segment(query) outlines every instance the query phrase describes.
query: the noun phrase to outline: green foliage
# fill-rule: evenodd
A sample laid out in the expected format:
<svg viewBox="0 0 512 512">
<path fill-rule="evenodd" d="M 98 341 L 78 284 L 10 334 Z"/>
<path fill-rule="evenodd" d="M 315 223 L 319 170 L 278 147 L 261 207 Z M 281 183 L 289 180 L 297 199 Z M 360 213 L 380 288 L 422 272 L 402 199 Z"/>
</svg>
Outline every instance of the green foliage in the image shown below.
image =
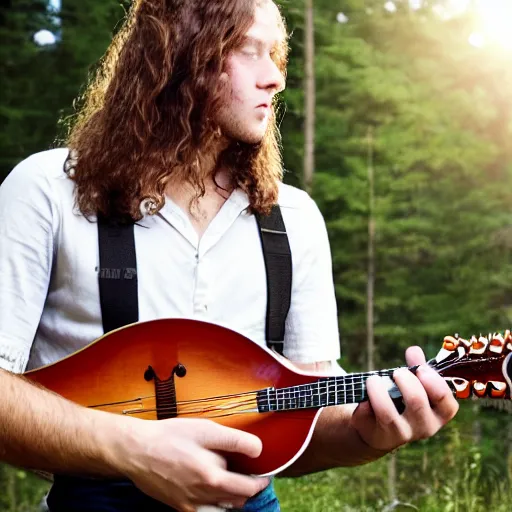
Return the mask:
<svg viewBox="0 0 512 512">
<path fill-rule="evenodd" d="M 480 411 L 476 403 L 464 403 L 457 418 L 432 439 L 418 442 L 403 448 L 397 452 L 397 498 L 403 505 L 392 510 L 419 510 L 423 512 L 508 512 L 512 495 L 509 478 L 512 467 L 512 453 L 510 446 L 512 432 L 508 415 L 491 410 Z M 388 457 L 375 462 L 357 467 L 336 469 L 298 478 L 276 478 L 275 485 L 284 512 L 365 512 L 384 511 L 391 503 L 387 490 Z M 23 470 L 0 465 L 0 510 L 7 512 L 36 512 L 42 498 L 48 489 L 48 483 Z"/>
<path fill-rule="evenodd" d="M 32 473 L 26 471 L 18 468 L 14 468 L 4 465 L 0 465 L 0 510 L 3 512 L 38 512 L 41 502 L 49 487 L 48 482 L 40 479 Z"/>
<path fill-rule="evenodd" d="M 401 362 L 404 347 L 420 343 L 433 357 L 444 335 L 458 332 L 464 335 L 506 329 L 512 317 L 510 294 L 512 232 L 510 228 L 512 171 L 511 118 L 512 107 L 510 55 L 494 48 L 474 49 L 466 43 L 473 21 L 470 16 L 443 22 L 428 7 L 413 13 L 405 1 L 394 0 L 399 10 L 390 14 L 383 9 L 384 0 L 315 0 L 316 58 L 316 167 L 313 194 L 326 219 L 331 243 L 344 367 L 360 371 L 365 365 L 367 260 L 369 205 L 368 168 L 370 157 L 375 170 L 376 270 L 375 308 L 376 360 L 379 367 L 389 367 Z M 57 136 L 57 120 L 72 113 L 72 104 L 123 15 L 123 9 L 116 0 L 64 0 L 59 19 L 48 12 L 46 0 L 13 0 L 0 6 L 0 126 L 0 179 L 27 154 L 48 148 Z M 457 420 L 434 439 L 415 444 L 398 452 L 398 497 L 423 511 L 505 511 L 511 501 L 508 415 L 487 411 L 477 411 L 465 406 Z M 379 510 L 389 504 L 386 487 L 387 464 L 385 460 L 361 467 L 335 470 L 294 480 L 279 479 L 276 484 L 286 512 Z M 283 93 L 281 130 L 287 183 L 302 185 L 304 104 L 303 2 L 284 0 L 280 2 L 292 36 L 287 90 Z M 34 510 L 47 486 L 22 470 L 0 468 L 0 510 Z M 34 32 L 45 27 L 60 36 L 55 46 L 39 47 L 33 43 Z M 349 22 L 340 25 L 335 18 L 340 11 L 346 14 Z"/>
<path fill-rule="evenodd" d="M 459 416 L 434 438 L 407 446 L 397 453 L 397 500 L 403 504 L 391 510 L 419 510 L 423 512 L 480 512 L 509 510 L 512 493 L 507 475 L 507 462 L 510 458 L 507 435 L 496 435 L 497 431 L 506 432 L 508 425 L 508 416 L 488 411 L 483 417 L 472 404 L 463 407 Z M 276 487 L 284 511 L 305 512 L 313 511 L 324 512 L 366 512 L 384 510 L 392 504 L 388 496 L 387 485 L 388 457 L 372 463 L 354 468 L 342 468 L 294 479 L 276 479 Z M 474 432 L 475 422 L 479 423 L 483 431 L 489 429 L 483 442 L 477 439 Z M 506 456 L 497 458 L 498 453 Z"/>
<path fill-rule="evenodd" d="M 371 153 L 375 170 L 376 272 L 375 327 L 378 365 L 394 364 L 402 359 L 403 348 L 413 343 L 425 346 L 433 356 L 444 335 L 456 332 L 467 335 L 506 328 L 508 321 L 510 242 L 508 226 L 511 181 L 509 144 L 511 102 L 504 93 L 512 77 L 499 53 L 477 51 L 466 43 L 471 19 L 443 22 L 428 9 L 415 13 L 399 2 L 396 14 L 385 13 L 380 2 L 349 1 L 334 2 L 316 1 L 316 58 L 317 105 L 315 197 L 327 221 L 331 242 L 345 366 L 362 367 L 366 355 L 359 349 L 365 338 L 368 226 L 368 158 Z M 283 125 L 284 155 L 288 182 L 300 185 L 302 172 L 303 74 L 301 18 L 297 12 L 291 17 L 294 31 L 289 82 L 285 98 L 290 107 Z M 339 10 L 348 15 L 349 23 L 341 24 L 335 20 Z M 367 139 L 371 129 L 374 139 Z M 503 86 L 497 87 L 498 76 Z"/>
<path fill-rule="evenodd" d="M 15 2 L 3 3 L 0 9 L 0 38 L 2 42 L 0 49 L 0 127 L 0 181 L 19 159 L 21 155 L 39 150 L 42 141 L 46 142 L 45 136 L 49 123 L 49 118 L 55 118 L 55 113 L 48 108 L 48 63 L 49 52 L 33 43 L 33 34 L 40 29 L 51 29 L 55 28 L 46 10 L 46 2 L 42 0 L 19 0 Z M 36 70 L 36 76 L 32 75 L 32 70 Z"/>
<path fill-rule="evenodd" d="M 0 8 L 0 36 L 2 43 L 0 50 L 0 122 L 0 182 L 15 164 L 30 154 L 47 148 L 56 140 L 58 121 L 72 113 L 73 101 L 87 79 L 89 71 L 104 52 L 118 21 L 122 18 L 124 11 L 116 0 L 101 1 L 89 0 L 63 0 L 61 12 L 57 18 L 49 9 L 47 0 L 17 0 L 3 4 Z M 53 45 L 41 47 L 34 42 L 34 34 L 41 29 L 48 29 L 57 35 L 58 41 Z"/>
</svg>

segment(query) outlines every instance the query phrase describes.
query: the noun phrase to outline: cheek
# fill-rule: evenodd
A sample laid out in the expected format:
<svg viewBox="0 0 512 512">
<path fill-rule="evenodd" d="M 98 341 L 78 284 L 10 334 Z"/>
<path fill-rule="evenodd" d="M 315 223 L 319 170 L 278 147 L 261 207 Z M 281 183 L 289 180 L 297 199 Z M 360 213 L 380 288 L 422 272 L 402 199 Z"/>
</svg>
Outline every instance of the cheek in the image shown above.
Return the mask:
<svg viewBox="0 0 512 512">
<path fill-rule="evenodd" d="M 220 77 L 219 88 L 220 94 L 225 107 L 229 107 L 232 103 L 234 101 L 238 100 L 238 96 L 239 96 L 236 83 L 234 81 L 232 76 L 228 72 L 224 72 Z"/>
<path fill-rule="evenodd" d="M 224 73 L 226 76 L 226 88 L 229 92 L 227 96 L 232 100 L 230 101 L 244 102 L 246 98 L 249 98 L 251 89 L 253 71 L 252 66 L 248 66 L 243 63 L 233 59 L 228 68 L 228 72 Z"/>
</svg>

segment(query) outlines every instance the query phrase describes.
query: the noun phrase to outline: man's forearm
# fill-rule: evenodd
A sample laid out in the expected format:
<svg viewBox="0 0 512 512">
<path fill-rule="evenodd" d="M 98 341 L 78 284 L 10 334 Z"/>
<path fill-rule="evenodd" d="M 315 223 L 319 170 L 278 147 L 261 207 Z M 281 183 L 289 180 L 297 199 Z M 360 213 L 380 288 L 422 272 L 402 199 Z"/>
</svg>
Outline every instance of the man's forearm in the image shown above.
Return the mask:
<svg viewBox="0 0 512 512">
<path fill-rule="evenodd" d="M 384 456 L 387 452 L 373 449 L 362 440 L 357 432 L 350 424 L 350 419 L 355 406 L 338 406 L 325 408 L 321 413 L 317 423 L 310 443 L 301 457 L 281 474 L 280 476 L 295 477 L 336 467 L 361 465 L 372 461 Z"/>
<path fill-rule="evenodd" d="M 113 462 L 111 443 L 107 442 L 105 436 L 112 435 L 117 426 L 116 417 L 107 413 L 90 410 L 72 403 L 55 394 L 37 386 L 21 376 L 0 370 L 0 388 L 2 392 L 0 403 L 0 460 L 14 465 L 54 472 L 62 472 L 103 476 L 120 476 Z"/>
</svg>

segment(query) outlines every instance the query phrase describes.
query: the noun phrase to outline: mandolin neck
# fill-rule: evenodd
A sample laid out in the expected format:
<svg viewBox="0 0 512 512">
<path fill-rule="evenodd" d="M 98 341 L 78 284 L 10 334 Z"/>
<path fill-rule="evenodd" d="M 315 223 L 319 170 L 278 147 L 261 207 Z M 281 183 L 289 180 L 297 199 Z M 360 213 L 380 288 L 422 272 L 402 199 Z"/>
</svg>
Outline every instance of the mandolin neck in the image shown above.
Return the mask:
<svg viewBox="0 0 512 512">
<path fill-rule="evenodd" d="M 397 368 L 382 370 L 364 373 L 357 373 L 341 376 L 335 376 L 318 379 L 316 382 L 283 388 L 267 388 L 259 391 L 257 399 L 259 412 L 288 411 L 302 409 L 307 409 L 349 404 L 359 403 L 367 400 L 366 382 L 369 377 L 376 375 L 382 377 L 388 384 L 388 390 L 392 398 L 397 398 L 401 395 L 392 378 L 393 373 Z"/>
<path fill-rule="evenodd" d="M 482 350 L 478 353 L 465 350 L 461 348 L 457 351 L 448 352 L 442 358 L 429 360 L 428 364 L 444 378 L 456 398 L 466 399 L 472 396 L 478 398 L 511 399 L 512 376 L 512 351 L 488 352 Z M 384 379 L 392 399 L 398 398 L 402 395 L 392 379 L 393 373 L 397 368 L 384 370 L 321 378 L 315 382 L 283 388 L 269 388 L 258 391 L 258 412 L 285 411 L 359 403 L 367 400 L 366 382 L 369 377 L 376 375 Z M 408 368 L 414 373 L 418 367 Z"/>
</svg>

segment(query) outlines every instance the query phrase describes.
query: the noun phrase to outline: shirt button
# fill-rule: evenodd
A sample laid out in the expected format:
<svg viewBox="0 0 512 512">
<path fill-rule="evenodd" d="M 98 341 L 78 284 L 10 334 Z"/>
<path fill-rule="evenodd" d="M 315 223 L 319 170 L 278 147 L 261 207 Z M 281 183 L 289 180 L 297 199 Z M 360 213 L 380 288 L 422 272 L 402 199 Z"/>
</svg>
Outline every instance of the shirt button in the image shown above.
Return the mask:
<svg viewBox="0 0 512 512">
<path fill-rule="evenodd" d="M 207 311 L 208 310 L 208 306 L 206 303 L 204 306 L 204 310 Z"/>
</svg>

